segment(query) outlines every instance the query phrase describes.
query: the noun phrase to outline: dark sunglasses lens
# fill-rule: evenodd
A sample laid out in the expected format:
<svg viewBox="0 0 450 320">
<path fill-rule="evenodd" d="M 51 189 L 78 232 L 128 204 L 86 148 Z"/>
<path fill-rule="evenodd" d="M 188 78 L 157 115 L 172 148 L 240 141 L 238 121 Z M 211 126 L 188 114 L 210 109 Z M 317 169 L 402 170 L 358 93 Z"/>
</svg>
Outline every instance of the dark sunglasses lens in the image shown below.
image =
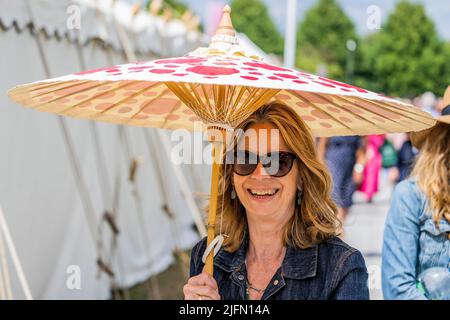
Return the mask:
<svg viewBox="0 0 450 320">
<path fill-rule="evenodd" d="M 248 175 L 252 173 L 256 168 L 258 163 L 258 160 L 256 154 L 245 151 L 236 151 L 235 156 L 233 168 L 234 172 L 238 174 L 239 175 Z"/>
<path fill-rule="evenodd" d="M 263 163 L 264 166 L 267 173 L 275 177 L 280 177 L 284 176 L 289 173 L 292 167 L 293 161 L 295 160 L 295 156 L 288 152 L 274 152 L 269 155 Z"/>
<path fill-rule="evenodd" d="M 268 174 L 275 177 L 281 177 L 289 173 L 292 167 L 295 157 L 292 153 L 286 152 L 273 152 L 264 157 L 261 157 L 261 161 L 267 173 Z M 254 172 L 258 164 L 258 157 L 256 154 L 246 151 L 238 151 L 234 154 L 233 165 L 233 169 L 236 174 L 241 175 L 249 175 Z"/>
</svg>

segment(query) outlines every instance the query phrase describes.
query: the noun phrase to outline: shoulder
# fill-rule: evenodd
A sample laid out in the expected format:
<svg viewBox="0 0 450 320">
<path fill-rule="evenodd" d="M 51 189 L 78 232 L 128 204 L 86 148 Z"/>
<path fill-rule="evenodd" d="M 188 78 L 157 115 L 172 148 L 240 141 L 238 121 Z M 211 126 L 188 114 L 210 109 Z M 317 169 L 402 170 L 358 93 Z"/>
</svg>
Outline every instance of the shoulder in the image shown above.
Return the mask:
<svg viewBox="0 0 450 320">
<path fill-rule="evenodd" d="M 343 272 L 350 271 L 354 269 L 362 269 L 366 270 L 365 261 L 360 251 L 354 248 L 339 238 L 337 237 L 333 237 L 319 244 L 319 257 L 322 261 L 322 263 L 326 263 L 333 266 L 336 271 Z"/>
<path fill-rule="evenodd" d="M 368 273 L 364 258 L 360 251 L 352 247 L 337 237 L 333 237 L 324 242 L 319 246 L 321 251 L 319 264 L 322 272 L 326 272 L 328 280 L 327 281 L 330 292 L 334 292 L 337 300 L 342 293 L 346 299 L 352 297 L 356 299 L 367 299 L 369 295 L 367 288 Z"/>
<path fill-rule="evenodd" d="M 202 268 L 203 264 L 202 259 L 203 254 L 206 248 L 207 242 L 207 237 L 203 237 L 202 239 L 195 244 L 191 251 L 190 272 L 190 276 L 196 275 L 200 273 L 201 273 Z"/>
<path fill-rule="evenodd" d="M 207 244 L 207 237 L 204 237 L 196 243 L 192 249 L 191 254 L 191 258 L 200 260 L 201 261 L 202 256 L 206 248 Z"/>
<path fill-rule="evenodd" d="M 410 177 L 410 178 L 403 180 L 400 182 L 394 187 L 393 196 L 394 197 L 401 199 L 411 199 L 420 200 L 422 194 L 418 186 L 417 187 L 416 179 Z"/>
<path fill-rule="evenodd" d="M 207 237 L 205 236 L 196 243 L 192 249 L 192 253 L 200 251 L 203 247 L 203 251 L 206 247 L 207 239 Z"/>
<path fill-rule="evenodd" d="M 332 253 L 340 256 L 341 255 L 353 255 L 351 254 L 359 253 L 359 250 L 351 246 L 338 237 L 334 236 L 326 240 L 319 244 L 319 248 L 323 251 L 327 251 L 327 253 Z"/>
<path fill-rule="evenodd" d="M 416 182 L 416 178 L 408 178 L 398 183 L 395 187 L 392 195 L 390 208 L 389 209 L 387 223 L 398 218 L 405 219 L 403 218 L 410 219 L 414 221 L 418 220 L 425 211 L 426 198 L 419 188 Z"/>
<path fill-rule="evenodd" d="M 349 245 L 337 237 L 333 237 L 319 244 L 318 274 L 324 281 L 330 299 L 368 299 L 369 295 L 367 286 L 368 274 L 364 258 L 360 251 Z"/>
</svg>

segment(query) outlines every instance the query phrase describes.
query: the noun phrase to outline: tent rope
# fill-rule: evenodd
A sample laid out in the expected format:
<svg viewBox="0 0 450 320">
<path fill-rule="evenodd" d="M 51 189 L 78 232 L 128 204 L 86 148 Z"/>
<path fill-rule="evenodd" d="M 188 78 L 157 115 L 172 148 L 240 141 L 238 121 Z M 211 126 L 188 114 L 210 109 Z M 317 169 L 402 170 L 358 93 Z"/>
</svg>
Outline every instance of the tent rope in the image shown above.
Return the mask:
<svg viewBox="0 0 450 320">
<path fill-rule="evenodd" d="M 116 215 L 111 213 L 110 206 L 112 205 L 110 185 L 107 170 L 105 165 L 101 165 L 106 163 L 104 159 L 102 146 L 99 137 L 97 123 L 91 120 L 90 125 L 90 132 L 93 139 L 94 145 L 95 162 L 99 176 L 99 181 L 104 210 L 105 210 L 101 220 L 98 225 L 97 230 L 98 235 L 97 242 L 97 264 L 99 272 L 103 271 L 110 278 L 110 286 L 114 295 L 117 287 L 115 279 L 116 275 L 112 267 L 112 258 L 116 251 L 116 247 L 117 237 L 119 230 L 115 222 Z M 109 253 L 107 252 L 103 242 L 103 237 L 104 221 L 110 226 L 112 232 L 112 236 Z M 76 45 L 77 53 L 80 64 L 82 70 L 86 70 L 86 63 L 83 55 L 81 45 L 80 34 L 78 31 L 78 41 L 76 41 Z"/>
<path fill-rule="evenodd" d="M 152 257 L 150 244 L 149 240 L 150 238 L 144 225 L 145 218 L 143 212 L 142 201 L 137 184 L 135 179 L 130 179 L 132 183 L 133 189 L 132 193 L 134 197 L 137 210 L 138 218 L 140 220 L 141 234 L 144 239 L 144 247 L 145 253 L 150 264 L 152 261 L 151 257 Z M 124 56 L 127 61 L 136 60 L 135 58 L 134 52 L 131 48 L 126 37 L 126 33 L 121 26 L 116 20 L 113 15 L 112 21 L 122 47 L 124 51 Z M 124 145 L 128 159 L 137 160 L 131 157 L 130 147 L 125 128 L 121 126 L 119 128 L 119 134 L 122 145 Z M 157 277 L 152 277 L 150 278 L 152 294 L 155 299 L 161 299 L 161 293 Z M 114 6 L 114 2 L 112 2 L 110 6 Z M 147 281 L 146 283 L 147 287 L 149 285 Z"/>
<path fill-rule="evenodd" d="M 4 243 L 3 234 L 0 228 L 0 263 L 1 261 L 0 268 L 0 300 L 11 300 L 12 298 L 11 286 L 10 281 L 10 276 L 6 254 L 5 246 Z"/>
<path fill-rule="evenodd" d="M 121 162 L 117 160 L 115 171 L 116 174 L 115 179 L 113 199 L 113 208 L 111 213 L 114 219 L 114 221 L 118 221 L 118 212 L 120 196 L 121 187 L 122 183 L 121 176 Z M 120 253 L 117 249 L 118 242 L 117 237 L 114 237 L 110 244 L 110 256 L 111 260 L 110 263 L 112 263 L 113 256 L 115 256 L 117 261 L 117 267 L 119 271 L 118 276 L 123 280 L 121 275 L 125 274 L 125 268 Z M 119 289 L 117 285 L 112 288 L 114 298 L 118 298 L 120 293 L 123 292 L 125 300 L 129 300 L 131 297 L 130 291 L 128 287 L 124 289 Z M 112 53 L 111 52 L 111 46 L 106 49 L 106 57 L 108 61 L 108 65 L 113 65 Z M 120 131 L 122 126 L 115 126 L 115 130 L 117 134 L 117 138 L 120 142 Z M 121 148 L 116 148 L 117 154 L 115 158 L 117 159 L 121 159 L 122 151 L 121 153 Z M 100 16 L 100 19 L 105 22 L 103 16 Z M 119 279 L 119 284 L 124 282 Z M 128 165 L 128 158 L 127 163 Z"/>
<path fill-rule="evenodd" d="M 124 51 L 124 55 L 128 61 L 137 61 L 136 56 L 130 45 L 128 37 L 125 31 L 121 26 L 121 25 L 117 23 L 115 19 L 113 18 L 114 25 L 121 44 Z M 165 208 L 169 208 L 168 205 L 169 201 L 168 200 L 167 192 L 162 181 L 162 178 L 160 178 L 160 184 L 164 198 L 165 205 L 164 206 Z M 152 285 L 155 292 L 160 297 L 159 286 L 156 277 L 151 277 L 150 281 L 152 281 Z M 175 249 L 175 254 L 179 255 L 182 261 L 185 260 L 181 255 L 181 251 Z M 175 219 L 170 219 L 169 217 L 169 222 L 172 228 L 173 228 L 172 224 Z M 135 192 L 136 199 L 139 195 L 137 193 L 137 188 L 135 185 Z M 182 176 L 178 171 L 178 178 Z M 163 135 L 158 132 L 158 133 L 160 137 L 160 139 Z M 152 146 L 147 143 L 149 148 Z M 178 168 L 175 168 L 175 172 Z M 190 203 L 190 204 L 192 208 L 192 203 Z M 192 195 L 189 196 L 192 198 Z M 194 206 L 195 208 L 195 201 Z M 184 195 L 187 196 L 187 194 Z"/>
<path fill-rule="evenodd" d="M 3 235 L 11 256 L 12 262 L 17 273 L 18 278 L 24 293 L 27 300 L 33 300 L 33 298 L 24 272 L 13 241 L 2 209 L 0 206 L 0 239 Z M 6 283 L 7 298 L 8 297 L 12 298 L 12 294 L 9 283 Z M 2 267 L 6 270 L 8 268 Z"/>
<path fill-rule="evenodd" d="M 125 153 L 128 159 L 132 159 L 132 165 L 130 169 L 135 165 L 135 169 L 129 171 L 134 171 L 134 173 L 130 174 L 130 180 L 132 187 L 132 194 L 135 201 L 137 215 L 139 220 L 139 226 L 141 238 L 143 245 L 145 254 L 148 262 L 152 263 L 152 252 L 150 244 L 150 237 L 145 226 L 145 219 L 144 212 L 142 204 L 142 198 L 140 194 L 136 179 L 135 178 L 135 173 L 139 166 L 139 162 L 136 157 L 132 157 L 130 145 L 125 128 L 121 126 L 119 128 L 121 145 L 123 145 L 125 149 Z M 161 299 L 160 289 L 157 277 L 152 277 L 150 278 L 152 294 L 155 299 Z"/>
<path fill-rule="evenodd" d="M 158 185 L 160 185 L 163 196 L 163 210 L 166 214 L 170 227 L 171 237 L 175 255 L 179 257 L 182 263 L 181 266 L 184 275 L 188 273 L 186 262 L 187 262 L 182 252 L 179 247 L 177 237 L 179 229 L 180 231 L 178 220 L 174 212 L 170 207 L 169 191 L 164 181 L 161 170 L 158 169 L 163 167 L 163 161 L 160 154 L 156 150 L 156 139 L 154 135 L 150 138 L 150 133 L 145 129 L 143 130 L 145 139 L 146 140 L 150 158 L 156 158 L 156 162 L 158 162 L 154 166 L 158 179 Z"/>
<path fill-rule="evenodd" d="M 96 247 L 97 257 L 101 248 L 99 248 L 97 235 L 95 227 L 97 225 L 95 211 L 87 188 L 82 177 L 81 168 L 65 121 L 62 116 L 57 115 L 57 117 L 60 128 L 63 134 L 64 141 L 68 152 L 72 170 L 77 188 L 80 196 L 91 237 Z M 39 55 L 46 77 L 50 79 L 51 74 L 47 58 L 44 51 L 39 32 L 38 30 L 35 37 Z M 34 25 L 34 16 L 30 5 L 29 0 L 25 0 L 26 7 L 32 23 L 30 27 L 31 29 Z"/>
</svg>

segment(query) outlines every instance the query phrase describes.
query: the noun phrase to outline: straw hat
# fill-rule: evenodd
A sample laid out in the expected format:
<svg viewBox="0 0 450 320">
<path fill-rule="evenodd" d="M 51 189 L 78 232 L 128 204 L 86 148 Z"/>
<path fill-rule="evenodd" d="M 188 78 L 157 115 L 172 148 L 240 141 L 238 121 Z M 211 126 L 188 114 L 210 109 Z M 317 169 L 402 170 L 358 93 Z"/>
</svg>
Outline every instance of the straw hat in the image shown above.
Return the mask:
<svg viewBox="0 0 450 320">
<path fill-rule="evenodd" d="M 440 116 L 436 118 L 436 123 L 433 127 L 417 132 L 413 132 L 411 135 L 411 142 L 417 149 L 421 148 L 426 138 L 430 133 L 437 125 L 441 123 L 445 124 L 450 125 L 450 87 L 449 85 L 444 94 L 443 101 L 444 108 L 442 111 Z"/>
</svg>

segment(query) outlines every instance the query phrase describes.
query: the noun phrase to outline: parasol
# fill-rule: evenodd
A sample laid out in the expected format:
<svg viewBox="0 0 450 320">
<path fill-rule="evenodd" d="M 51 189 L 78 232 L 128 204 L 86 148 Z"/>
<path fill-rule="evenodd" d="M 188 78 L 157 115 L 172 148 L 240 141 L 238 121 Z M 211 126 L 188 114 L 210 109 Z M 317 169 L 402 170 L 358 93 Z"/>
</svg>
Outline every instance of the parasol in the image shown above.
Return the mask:
<svg viewBox="0 0 450 320">
<path fill-rule="evenodd" d="M 29 108 L 74 117 L 134 126 L 160 128 L 197 130 L 193 123 L 200 120 L 204 125 L 199 130 L 207 130 L 209 141 L 213 144 L 212 153 L 213 159 L 211 185 L 211 194 L 208 221 L 208 249 L 215 243 L 215 227 L 219 170 L 219 161 L 225 138 L 224 132 L 230 131 L 260 107 L 271 100 L 278 100 L 292 107 L 308 125 L 316 137 L 340 135 L 361 135 L 424 130 L 436 122 L 426 113 L 403 102 L 347 84 L 326 78 L 266 63 L 256 56 L 243 51 L 237 42 L 231 22 L 229 6 L 225 6 L 218 29 L 208 48 L 200 48 L 182 57 L 155 60 L 148 62 L 139 62 L 92 70 L 18 86 L 7 92 L 11 99 Z M 206 272 L 213 274 L 213 252 L 208 250 L 206 262 Z M 217 135 L 213 131 L 222 133 Z"/>
</svg>

